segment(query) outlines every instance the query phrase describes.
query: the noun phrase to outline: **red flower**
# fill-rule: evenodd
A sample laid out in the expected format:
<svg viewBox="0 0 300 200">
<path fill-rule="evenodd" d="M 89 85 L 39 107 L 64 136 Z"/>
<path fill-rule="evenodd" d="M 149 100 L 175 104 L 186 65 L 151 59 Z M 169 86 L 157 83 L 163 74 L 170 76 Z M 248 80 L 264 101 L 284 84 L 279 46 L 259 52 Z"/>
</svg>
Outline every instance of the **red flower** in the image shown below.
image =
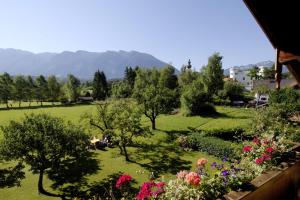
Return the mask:
<svg viewBox="0 0 300 200">
<path fill-rule="evenodd" d="M 250 152 L 252 148 L 252 146 L 248 145 L 243 147 L 243 152 Z"/>
<path fill-rule="evenodd" d="M 260 140 L 256 137 L 254 137 L 253 142 L 254 143 L 257 145 L 260 145 Z"/>
<path fill-rule="evenodd" d="M 264 158 L 263 157 L 259 157 L 261 158 L 258 158 L 255 160 L 256 164 L 260 165 L 261 164 L 264 162 Z"/>
<path fill-rule="evenodd" d="M 164 193 L 164 189 L 165 183 L 163 182 L 155 183 L 151 181 L 152 182 L 147 182 L 143 183 L 139 192 L 136 197 L 137 200 L 144 200 L 148 199 L 152 197 L 156 197 L 162 193 Z"/>
<path fill-rule="evenodd" d="M 266 150 L 266 152 L 271 153 L 275 150 L 271 147 L 267 147 Z"/>
<path fill-rule="evenodd" d="M 127 174 L 124 174 L 120 176 L 116 183 L 116 187 L 119 188 L 120 188 L 125 185 L 129 183 L 132 179 L 132 178 L 131 176 Z"/>
</svg>

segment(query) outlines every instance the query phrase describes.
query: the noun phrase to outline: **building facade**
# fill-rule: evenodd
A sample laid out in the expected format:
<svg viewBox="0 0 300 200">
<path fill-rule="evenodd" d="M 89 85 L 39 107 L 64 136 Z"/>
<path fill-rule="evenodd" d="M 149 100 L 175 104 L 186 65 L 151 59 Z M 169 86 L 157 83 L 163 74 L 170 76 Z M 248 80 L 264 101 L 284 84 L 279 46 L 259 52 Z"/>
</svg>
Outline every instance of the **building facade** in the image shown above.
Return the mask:
<svg viewBox="0 0 300 200">
<path fill-rule="evenodd" d="M 239 82 L 245 86 L 245 89 L 250 91 L 253 88 L 252 81 L 249 75 L 248 76 L 249 71 L 247 68 L 247 70 L 239 68 L 240 67 L 231 67 L 230 70 L 230 77 L 231 79 Z"/>
</svg>

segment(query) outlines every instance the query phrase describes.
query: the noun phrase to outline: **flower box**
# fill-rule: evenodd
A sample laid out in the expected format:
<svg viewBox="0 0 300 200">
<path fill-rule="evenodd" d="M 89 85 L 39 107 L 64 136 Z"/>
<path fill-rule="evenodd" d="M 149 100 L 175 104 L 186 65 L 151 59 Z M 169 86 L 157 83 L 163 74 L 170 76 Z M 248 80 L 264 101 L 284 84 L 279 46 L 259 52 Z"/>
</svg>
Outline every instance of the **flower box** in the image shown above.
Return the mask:
<svg viewBox="0 0 300 200">
<path fill-rule="evenodd" d="M 232 191 L 225 195 L 224 196 L 225 199 L 230 200 L 265 200 L 270 199 L 274 200 L 291 199 L 295 200 L 300 198 L 300 144 L 297 144 L 291 148 L 289 152 L 294 155 L 293 158 L 282 158 L 286 161 L 280 164 L 281 168 L 271 171 L 269 171 L 257 177 L 251 181 L 252 190 L 246 191 Z"/>
</svg>

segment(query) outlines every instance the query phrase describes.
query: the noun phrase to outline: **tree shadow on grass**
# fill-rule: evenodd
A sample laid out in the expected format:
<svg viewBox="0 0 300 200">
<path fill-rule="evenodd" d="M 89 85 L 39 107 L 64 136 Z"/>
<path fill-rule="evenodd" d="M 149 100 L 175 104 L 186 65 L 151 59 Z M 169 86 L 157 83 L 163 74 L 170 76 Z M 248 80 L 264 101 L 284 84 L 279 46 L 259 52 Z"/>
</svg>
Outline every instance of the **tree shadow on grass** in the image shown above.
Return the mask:
<svg viewBox="0 0 300 200">
<path fill-rule="evenodd" d="M 151 172 L 153 172 L 155 176 L 159 176 L 159 175 L 167 173 L 176 174 L 178 171 L 183 170 L 189 170 L 191 167 L 191 162 L 182 159 L 183 153 L 181 149 L 176 145 L 175 144 L 163 145 L 154 145 L 150 144 L 150 145 L 143 144 L 137 149 L 135 155 L 134 153 L 134 158 L 131 162 L 135 163 L 146 169 Z M 147 160 L 147 162 L 145 163 L 138 162 L 138 160 Z"/>
<path fill-rule="evenodd" d="M 17 186 L 21 186 L 20 185 L 21 180 L 25 178 L 25 172 L 23 171 L 24 167 L 25 166 L 21 163 L 18 163 L 16 166 L 3 169 L 0 169 L 0 188 L 4 188 L 8 187 L 8 188 Z"/>
<path fill-rule="evenodd" d="M 87 176 L 91 175 L 96 173 L 100 168 L 98 161 L 94 158 L 96 154 L 92 152 L 88 152 L 78 158 L 71 158 L 64 161 L 60 165 L 49 170 L 47 172 L 49 179 L 53 181 L 53 183 L 51 186 L 53 189 L 58 190 L 57 189 L 63 192 L 63 196 L 68 197 L 72 197 L 76 196 L 82 192 L 82 188 L 84 188 L 88 186 L 87 180 Z"/>
</svg>

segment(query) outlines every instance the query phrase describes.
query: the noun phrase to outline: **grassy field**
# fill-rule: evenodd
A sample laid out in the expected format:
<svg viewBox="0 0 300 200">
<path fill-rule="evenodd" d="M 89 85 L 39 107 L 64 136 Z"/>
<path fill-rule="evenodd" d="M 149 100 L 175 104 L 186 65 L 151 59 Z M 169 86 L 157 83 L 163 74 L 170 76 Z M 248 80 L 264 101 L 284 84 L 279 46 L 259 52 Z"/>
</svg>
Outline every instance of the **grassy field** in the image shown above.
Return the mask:
<svg viewBox="0 0 300 200">
<path fill-rule="evenodd" d="M 240 108 L 217 107 L 217 111 L 221 114 L 217 117 L 185 117 L 180 114 L 172 115 L 163 115 L 157 118 L 157 129 L 151 137 L 138 139 L 141 145 L 129 148 L 129 152 L 132 162 L 126 162 L 123 156 L 119 156 L 119 148 L 109 148 L 104 151 L 100 150 L 92 152 L 93 165 L 85 167 L 88 169 L 87 175 L 81 179 L 82 184 L 88 184 L 92 185 L 100 181 L 109 175 L 120 172 L 125 172 L 131 174 L 138 184 L 148 180 L 148 176 L 151 171 L 167 179 L 172 178 L 181 169 L 194 169 L 197 158 L 204 157 L 208 158 L 209 162 L 218 161 L 218 159 L 201 152 L 187 152 L 182 150 L 175 145 L 171 138 L 174 133 L 187 132 L 192 128 L 206 130 L 211 129 L 224 128 L 247 127 L 251 118 L 251 110 Z M 95 105 L 76 105 L 78 106 L 58 107 L 51 107 L 27 109 L 0 110 L 0 119 L 1 125 L 5 125 L 11 120 L 17 120 L 23 117 L 27 113 L 46 113 L 61 117 L 76 123 L 83 123 L 79 120 L 84 112 L 95 112 Z M 16 187 L 5 189 L 0 189 L 0 199 L 54 199 L 38 195 L 37 188 L 38 175 L 33 175 L 26 167 L 26 177 L 22 182 L 20 187 Z M 45 188 L 51 191 L 51 186 L 52 182 L 45 177 Z M 93 131 L 88 131 L 90 135 L 98 135 L 100 138 L 100 133 Z M 1 163 L 0 168 L 10 165 L 12 163 Z M 145 124 L 150 124 L 147 118 L 142 118 Z"/>
</svg>

